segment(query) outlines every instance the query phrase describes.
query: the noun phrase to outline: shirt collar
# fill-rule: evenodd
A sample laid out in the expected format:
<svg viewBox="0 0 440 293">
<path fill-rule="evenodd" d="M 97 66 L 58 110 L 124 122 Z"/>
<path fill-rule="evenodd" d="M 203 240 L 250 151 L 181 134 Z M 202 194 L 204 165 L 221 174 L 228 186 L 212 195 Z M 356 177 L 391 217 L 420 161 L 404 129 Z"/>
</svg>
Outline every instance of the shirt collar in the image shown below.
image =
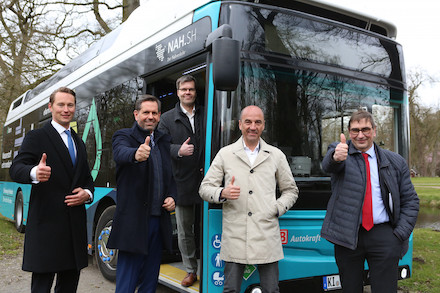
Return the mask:
<svg viewBox="0 0 440 293">
<path fill-rule="evenodd" d="M 244 150 L 246 151 L 253 152 L 259 152 L 260 148 L 260 141 L 258 144 L 254 150 L 255 151 L 250 150 L 250 148 L 248 148 L 244 140 L 243 141 Z"/>
<path fill-rule="evenodd" d="M 179 103 L 181 109 L 183 113 L 187 115 L 187 116 L 191 116 L 195 114 L 195 105 L 193 106 L 192 113 L 188 112 L 182 105 L 183 104 Z"/>
<path fill-rule="evenodd" d="M 52 120 L 51 123 L 52 125 L 59 134 L 63 133 L 66 130 L 70 130 L 70 127 L 67 129 L 63 126 L 56 122 L 57 121 Z"/>
<path fill-rule="evenodd" d="M 366 153 L 370 156 L 368 157 L 375 158 L 376 154 L 375 155 L 374 144 L 364 153 Z"/>
</svg>

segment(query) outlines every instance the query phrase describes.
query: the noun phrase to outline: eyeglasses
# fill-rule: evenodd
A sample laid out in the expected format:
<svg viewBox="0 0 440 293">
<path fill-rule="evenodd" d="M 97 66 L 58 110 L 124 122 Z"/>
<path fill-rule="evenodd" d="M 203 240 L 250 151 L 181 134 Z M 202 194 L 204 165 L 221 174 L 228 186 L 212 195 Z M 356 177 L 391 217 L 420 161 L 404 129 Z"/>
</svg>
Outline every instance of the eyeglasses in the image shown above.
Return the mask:
<svg viewBox="0 0 440 293">
<path fill-rule="evenodd" d="M 371 130 L 373 130 L 369 127 L 366 127 L 361 129 L 355 128 L 350 128 L 349 132 L 353 135 L 358 135 L 360 131 L 361 132 L 365 135 L 369 135 L 371 134 Z"/>
<path fill-rule="evenodd" d="M 187 92 L 187 91 L 191 92 L 195 92 L 197 90 L 194 88 L 180 88 L 179 90 L 183 92 Z"/>
</svg>

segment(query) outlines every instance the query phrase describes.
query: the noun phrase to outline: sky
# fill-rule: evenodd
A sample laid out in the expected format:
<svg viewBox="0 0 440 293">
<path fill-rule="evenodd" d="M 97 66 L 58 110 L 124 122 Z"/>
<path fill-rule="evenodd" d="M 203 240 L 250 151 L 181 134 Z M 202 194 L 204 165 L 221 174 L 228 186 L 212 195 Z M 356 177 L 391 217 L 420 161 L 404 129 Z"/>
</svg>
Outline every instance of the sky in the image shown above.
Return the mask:
<svg viewBox="0 0 440 293">
<path fill-rule="evenodd" d="M 338 5 L 338 6 L 361 12 L 392 23 L 397 27 L 397 35 L 396 40 L 402 45 L 405 59 L 407 73 L 411 71 L 420 71 L 435 79 L 438 82 L 432 83 L 426 82 L 417 92 L 420 98 L 419 101 L 422 105 L 429 107 L 440 108 L 440 18 L 439 14 L 440 10 L 440 0 L 367 0 L 322 0 L 322 2 L 326 2 Z"/>
</svg>

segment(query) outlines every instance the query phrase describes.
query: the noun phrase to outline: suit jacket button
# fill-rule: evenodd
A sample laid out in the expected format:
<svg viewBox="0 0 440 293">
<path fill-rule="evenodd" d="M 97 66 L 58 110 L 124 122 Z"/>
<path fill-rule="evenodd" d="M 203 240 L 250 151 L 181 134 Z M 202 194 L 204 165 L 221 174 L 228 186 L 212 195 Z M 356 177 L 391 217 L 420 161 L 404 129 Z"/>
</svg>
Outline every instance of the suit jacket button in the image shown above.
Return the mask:
<svg viewBox="0 0 440 293">
<path fill-rule="evenodd" d="M 251 189 L 249 192 L 250 195 L 254 193 L 253 192 Z"/>
<path fill-rule="evenodd" d="M 255 172 L 254 171 L 252 168 L 250 171 L 251 174 Z"/>
<path fill-rule="evenodd" d="M 252 216 L 252 212 L 248 212 L 248 216 Z"/>
</svg>

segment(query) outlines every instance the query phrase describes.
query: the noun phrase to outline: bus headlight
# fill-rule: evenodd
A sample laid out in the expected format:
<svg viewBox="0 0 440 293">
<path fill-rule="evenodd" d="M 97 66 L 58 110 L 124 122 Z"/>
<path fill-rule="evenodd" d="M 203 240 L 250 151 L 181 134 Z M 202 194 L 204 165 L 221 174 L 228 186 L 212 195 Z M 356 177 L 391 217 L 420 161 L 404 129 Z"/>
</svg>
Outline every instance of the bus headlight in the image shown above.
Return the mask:
<svg viewBox="0 0 440 293">
<path fill-rule="evenodd" d="M 261 288 L 260 287 L 256 287 L 254 288 L 249 292 L 252 293 L 262 293 L 263 292 Z"/>
<path fill-rule="evenodd" d="M 403 279 L 407 278 L 408 274 L 408 272 L 407 268 L 403 268 L 400 273 L 402 279 Z"/>
</svg>

